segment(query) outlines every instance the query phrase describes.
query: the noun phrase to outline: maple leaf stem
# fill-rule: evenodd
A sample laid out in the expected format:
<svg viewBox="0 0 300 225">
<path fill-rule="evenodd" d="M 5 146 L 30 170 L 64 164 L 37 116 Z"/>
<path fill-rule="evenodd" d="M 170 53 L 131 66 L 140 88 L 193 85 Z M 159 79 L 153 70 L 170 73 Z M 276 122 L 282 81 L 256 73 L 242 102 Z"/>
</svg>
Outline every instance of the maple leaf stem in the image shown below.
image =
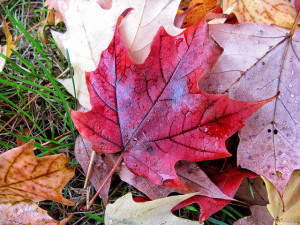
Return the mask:
<svg viewBox="0 0 300 225">
<path fill-rule="evenodd" d="M 100 187 L 97 192 L 93 197 L 88 204 L 87 209 L 89 209 L 101 191 L 111 177 L 112 175 L 115 171 L 118 166 L 121 162 L 124 156 L 125 151 L 122 151 L 122 152 L 119 157 L 119 158 L 110 172 L 106 178 L 103 183 Z"/>
</svg>

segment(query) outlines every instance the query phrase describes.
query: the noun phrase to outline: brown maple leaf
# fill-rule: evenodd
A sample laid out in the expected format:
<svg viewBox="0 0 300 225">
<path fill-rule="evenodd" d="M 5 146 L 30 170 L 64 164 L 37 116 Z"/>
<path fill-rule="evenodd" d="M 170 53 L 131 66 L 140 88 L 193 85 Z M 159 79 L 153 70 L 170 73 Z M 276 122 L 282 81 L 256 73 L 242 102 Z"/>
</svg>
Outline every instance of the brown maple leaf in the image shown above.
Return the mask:
<svg viewBox="0 0 300 225">
<path fill-rule="evenodd" d="M 210 33 L 217 42 L 224 48 L 224 52 L 212 70 L 210 74 L 200 80 L 199 85 L 201 89 L 210 93 L 228 93 L 229 97 L 240 100 L 251 101 L 274 95 L 280 91 L 280 95 L 272 103 L 264 106 L 249 118 L 245 126 L 239 133 L 241 141 L 238 148 L 238 164 L 259 174 L 263 175 L 275 185 L 278 190 L 282 191 L 282 187 L 286 185 L 293 170 L 300 168 L 300 154 L 299 123 L 300 115 L 299 111 L 300 105 L 300 81 L 299 76 L 300 70 L 300 32 L 298 31 L 289 35 L 290 31 L 286 29 L 275 26 L 251 23 L 243 23 L 245 24 L 231 25 L 227 24 L 210 26 Z"/>
<path fill-rule="evenodd" d="M 75 167 L 68 167 L 69 158 L 63 154 L 48 156 L 37 158 L 33 152 L 33 141 L 26 144 L 8 151 L 0 155 L 0 192 L 1 196 L 0 203 L 11 203 L 30 200 L 35 202 L 45 200 L 52 200 L 67 205 L 74 205 L 74 203 L 64 198 L 61 194 L 61 190 L 74 175 Z"/>
</svg>

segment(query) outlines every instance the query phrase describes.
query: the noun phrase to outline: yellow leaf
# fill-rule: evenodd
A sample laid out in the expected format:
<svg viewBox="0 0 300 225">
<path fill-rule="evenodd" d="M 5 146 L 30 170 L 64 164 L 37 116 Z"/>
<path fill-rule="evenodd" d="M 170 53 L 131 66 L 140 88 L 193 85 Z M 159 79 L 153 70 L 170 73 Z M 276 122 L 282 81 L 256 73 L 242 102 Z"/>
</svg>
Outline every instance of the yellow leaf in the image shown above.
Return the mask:
<svg viewBox="0 0 300 225">
<path fill-rule="evenodd" d="M 245 22 L 251 22 L 267 24 L 269 25 L 274 24 L 279 26 L 288 28 L 292 28 L 294 21 L 296 17 L 296 10 L 294 6 L 287 0 L 239 0 L 236 6 L 233 11 L 237 18 L 240 23 Z M 223 0 L 223 11 L 224 11 L 233 4 L 237 0 Z"/>
<path fill-rule="evenodd" d="M 69 161 L 68 157 L 63 154 L 54 155 L 37 158 L 33 152 L 33 140 L 31 142 L 16 148 L 10 150 L 0 155 L 0 203 L 11 203 L 30 200 L 35 201 L 50 200 L 62 203 L 68 205 L 74 205 L 74 203 L 64 198 L 61 194 L 61 190 L 74 175 L 75 166 L 70 168 L 67 165 Z"/>
<path fill-rule="evenodd" d="M 262 176 L 265 182 L 267 189 L 269 201 L 270 202 L 267 206 L 270 213 L 274 219 L 277 225 L 295 225 L 300 224 L 300 170 L 295 170 L 291 176 L 288 184 L 284 187 L 282 197 L 279 194 L 277 190 L 272 183 Z"/>
</svg>

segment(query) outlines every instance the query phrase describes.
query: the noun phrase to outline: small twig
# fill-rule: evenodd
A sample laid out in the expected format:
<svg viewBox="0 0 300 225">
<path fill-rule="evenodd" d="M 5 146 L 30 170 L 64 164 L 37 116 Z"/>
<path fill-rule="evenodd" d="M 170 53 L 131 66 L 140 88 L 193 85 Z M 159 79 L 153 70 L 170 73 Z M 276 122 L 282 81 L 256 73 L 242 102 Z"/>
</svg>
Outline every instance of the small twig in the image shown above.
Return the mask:
<svg viewBox="0 0 300 225">
<path fill-rule="evenodd" d="M 71 134 L 71 131 L 69 131 L 59 136 L 54 139 L 56 141 L 65 136 Z M 41 146 L 45 146 L 52 143 L 53 142 L 47 141 L 49 142 L 46 142 L 42 144 L 41 145 Z M 37 150 L 37 148 L 35 148 L 32 150 Z"/>
<path fill-rule="evenodd" d="M 100 187 L 97 192 L 93 197 L 87 206 L 87 209 L 90 208 L 93 203 L 103 188 L 111 177 L 115 171 L 118 166 L 121 162 L 123 158 L 125 152 L 124 151 L 120 154 L 119 158 L 115 164 L 111 171 L 108 175 L 103 183 Z"/>
<path fill-rule="evenodd" d="M 25 36 L 23 32 L 16 38 L 16 40 L 11 44 L 15 46 L 19 40 Z M 32 31 L 34 29 L 40 25 L 41 25 L 43 21 L 41 22 L 40 22 L 28 30 L 26 31 L 28 32 Z"/>
<path fill-rule="evenodd" d="M 92 151 L 92 156 L 91 156 L 89 164 L 88 169 L 86 176 L 86 177 L 83 189 L 86 189 L 88 181 L 92 167 L 92 166 L 94 159 L 95 155 L 95 151 Z"/>
</svg>

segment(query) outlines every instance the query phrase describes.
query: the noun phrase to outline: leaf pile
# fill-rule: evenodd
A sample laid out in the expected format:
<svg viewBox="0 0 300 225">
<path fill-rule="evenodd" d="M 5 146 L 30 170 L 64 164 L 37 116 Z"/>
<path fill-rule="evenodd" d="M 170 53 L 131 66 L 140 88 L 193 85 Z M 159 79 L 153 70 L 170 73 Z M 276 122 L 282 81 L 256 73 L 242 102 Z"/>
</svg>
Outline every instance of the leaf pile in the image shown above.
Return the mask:
<svg viewBox="0 0 300 225">
<path fill-rule="evenodd" d="M 273 220 L 277 224 L 296 224 L 300 222 L 299 191 L 300 148 L 299 143 L 299 106 L 300 34 L 297 29 L 299 16 L 299 1 L 278 0 L 274 1 L 243 1 L 223 0 L 221 8 L 220 1 L 195 0 L 191 1 L 147 0 L 103 0 L 46 0 L 45 5 L 50 9 L 40 31 L 42 40 L 48 42 L 43 33 L 46 26 L 63 22 L 66 26 L 66 33 L 51 31 L 52 35 L 63 54 L 70 59 L 74 72 L 74 78 L 59 80 L 71 94 L 77 97 L 80 104 L 79 111 L 71 110 L 72 119 L 80 134 L 76 139 L 75 156 L 95 188 L 101 190 L 99 194 L 106 208 L 105 224 L 137 223 L 154 224 L 196 224 L 196 222 L 176 217 L 170 213 L 196 202 L 201 211 L 199 222 L 203 222 L 233 200 L 244 177 L 256 178 L 261 175 L 266 185 L 269 202 L 267 206 L 251 206 L 252 216 L 242 219 L 234 224 L 254 224 L 267 223 Z M 71 206 L 75 204 L 61 196 L 61 190 L 74 175 L 75 167 L 68 167 L 69 158 L 62 154 L 36 158 L 33 152 L 33 141 L 0 155 L 0 223 L 23 224 L 28 222 L 36 224 L 65 224 L 69 217 L 58 223 L 34 203 L 48 199 Z M 112 204 L 107 204 L 111 181 L 110 175 L 115 170 L 122 180 L 133 186 L 147 196 L 147 202 L 134 202 L 130 192 Z M 7 46 L 1 47 L 1 52 L 9 58 L 15 43 L 3 18 Z M 268 209 L 273 219 L 262 216 Z M 261 205 L 267 204 L 266 199 L 261 195 Z M 183 195 L 167 197 L 172 193 L 178 193 Z M 224 22 L 216 22 L 215 18 L 222 18 Z M 90 159 L 94 151 L 96 158 Z M 210 26 L 205 20 L 212 20 Z M 1 70 L 6 60 L 2 60 Z"/>
</svg>

